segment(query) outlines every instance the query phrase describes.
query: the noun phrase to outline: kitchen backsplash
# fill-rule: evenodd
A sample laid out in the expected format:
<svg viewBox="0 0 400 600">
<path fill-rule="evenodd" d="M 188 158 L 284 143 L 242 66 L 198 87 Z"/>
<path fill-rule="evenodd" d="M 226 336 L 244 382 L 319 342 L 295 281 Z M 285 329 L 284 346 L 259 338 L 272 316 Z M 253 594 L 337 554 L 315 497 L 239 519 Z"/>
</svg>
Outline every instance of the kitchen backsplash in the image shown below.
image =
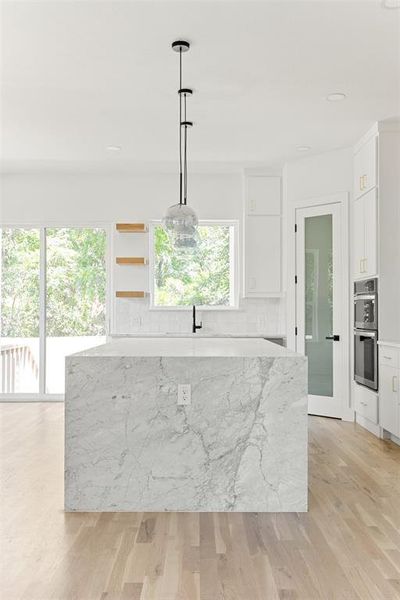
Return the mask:
<svg viewBox="0 0 400 600">
<path fill-rule="evenodd" d="M 203 333 L 216 334 L 249 334 L 272 335 L 284 335 L 286 331 L 285 310 L 285 302 L 282 298 L 254 299 L 241 299 L 239 310 L 210 310 L 197 312 L 197 322 L 203 321 Z M 116 302 L 113 334 L 153 333 L 190 333 L 192 328 L 192 311 L 166 310 L 150 310 L 148 299 L 140 300 L 120 299 Z"/>
</svg>

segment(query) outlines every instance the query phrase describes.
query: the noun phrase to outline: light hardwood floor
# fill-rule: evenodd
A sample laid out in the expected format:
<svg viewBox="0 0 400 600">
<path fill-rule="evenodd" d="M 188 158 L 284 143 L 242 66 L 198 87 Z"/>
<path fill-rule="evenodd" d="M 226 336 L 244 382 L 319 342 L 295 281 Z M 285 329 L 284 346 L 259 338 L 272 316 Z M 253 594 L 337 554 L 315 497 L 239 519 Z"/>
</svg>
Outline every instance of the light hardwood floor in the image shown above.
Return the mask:
<svg viewBox="0 0 400 600">
<path fill-rule="evenodd" d="M 1 523 L 1 600 L 224 600 L 327 599 L 388 600 L 400 598 L 400 448 L 390 442 L 380 441 L 358 426 L 322 418 L 310 417 L 310 464 L 309 468 L 310 510 L 308 514 L 295 514 L 93 513 L 67 514 L 63 512 L 63 404 L 1 404 Z"/>
</svg>

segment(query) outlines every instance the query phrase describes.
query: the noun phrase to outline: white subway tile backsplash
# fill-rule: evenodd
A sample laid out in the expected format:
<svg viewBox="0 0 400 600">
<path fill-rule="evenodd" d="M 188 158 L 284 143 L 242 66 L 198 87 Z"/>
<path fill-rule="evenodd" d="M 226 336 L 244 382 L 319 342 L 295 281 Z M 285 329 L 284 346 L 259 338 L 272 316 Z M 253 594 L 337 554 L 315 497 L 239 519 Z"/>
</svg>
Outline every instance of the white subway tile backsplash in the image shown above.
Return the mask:
<svg viewBox="0 0 400 600">
<path fill-rule="evenodd" d="M 198 310 L 197 319 L 203 321 L 203 333 L 216 334 L 255 334 L 280 335 L 286 332 L 285 313 L 285 300 L 281 298 L 272 298 L 270 299 L 241 299 L 239 310 L 225 311 L 204 311 Z M 152 333 L 190 333 L 192 325 L 192 315 L 190 311 L 149 310 L 149 299 L 141 300 L 120 299 L 116 301 L 114 334 Z"/>
</svg>

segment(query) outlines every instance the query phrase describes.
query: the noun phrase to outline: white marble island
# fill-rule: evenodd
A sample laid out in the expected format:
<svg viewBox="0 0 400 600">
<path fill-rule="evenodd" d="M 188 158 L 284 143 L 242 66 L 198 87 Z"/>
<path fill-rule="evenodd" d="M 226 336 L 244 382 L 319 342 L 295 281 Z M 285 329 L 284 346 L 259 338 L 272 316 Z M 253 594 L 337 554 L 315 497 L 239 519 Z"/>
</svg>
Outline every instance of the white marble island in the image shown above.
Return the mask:
<svg viewBox="0 0 400 600">
<path fill-rule="evenodd" d="M 307 511 L 307 389 L 306 358 L 262 339 L 209 338 L 191 336 L 186 338 L 147 338 L 121 339 L 68 357 L 66 366 L 65 437 L 65 507 L 67 511 L 303 511 Z M 191 384 L 191 403 L 178 406 L 178 384 Z"/>
</svg>

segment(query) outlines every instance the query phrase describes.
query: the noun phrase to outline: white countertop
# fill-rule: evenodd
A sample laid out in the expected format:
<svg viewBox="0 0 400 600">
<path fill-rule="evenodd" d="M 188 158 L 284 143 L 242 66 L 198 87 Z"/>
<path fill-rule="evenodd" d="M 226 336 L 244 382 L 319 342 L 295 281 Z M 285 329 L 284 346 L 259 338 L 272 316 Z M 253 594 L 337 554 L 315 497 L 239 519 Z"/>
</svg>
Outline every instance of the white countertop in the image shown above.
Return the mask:
<svg viewBox="0 0 400 600">
<path fill-rule="evenodd" d="M 379 340 L 377 345 L 386 346 L 398 348 L 400 349 L 400 342 L 396 341 L 391 341 Z"/>
<path fill-rule="evenodd" d="M 303 356 L 274 343 L 263 339 L 228 338 L 197 336 L 197 334 L 189 337 L 173 337 L 169 336 L 159 337 L 149 337 L 116 339 L 111 342 L 71 355 L 75 357 L 128 357 L 132 356 L 143 357 L 285 357 L 299 357 Z"/>
<path fill-rule="evenodd" d="M 189 338 L 193 336 L 205 338 L 215 338 L 256 339 L 286 339 L 286 334 L 271 334 L 265 333 L 251 334 L 247 333 L 241 334 L 231 334 L 227 333 L 221 334 L 204 333 L 200 331 L 195 334 L 191 333 L 144 333 L 122 334 L 109 334 L 111 339 L 143 338 Z"/>
</svg>

